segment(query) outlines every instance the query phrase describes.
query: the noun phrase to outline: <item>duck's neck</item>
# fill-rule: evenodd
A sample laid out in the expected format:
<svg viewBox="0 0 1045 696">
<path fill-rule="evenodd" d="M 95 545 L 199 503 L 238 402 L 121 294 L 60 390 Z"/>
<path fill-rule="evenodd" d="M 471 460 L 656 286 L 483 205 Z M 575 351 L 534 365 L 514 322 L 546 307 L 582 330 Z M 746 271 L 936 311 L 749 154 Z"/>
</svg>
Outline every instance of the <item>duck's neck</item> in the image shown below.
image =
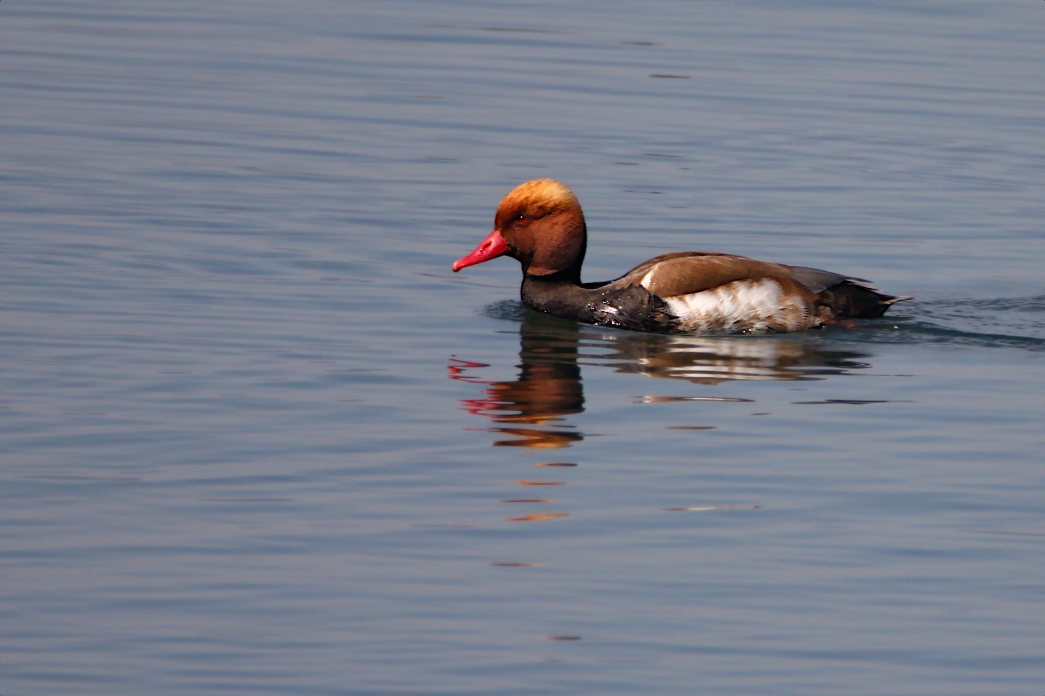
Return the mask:
<svg viewBox="0 0 1045 696">
<path fill-rule="evenodd" d="M 523 302 L 533 309 L 563 318 L 590 324 L 642 331 L 668 333 L 677 332 L 677 318 L 672 315 L 664 301 L 639 286 L 620 287 L 611 282 L 580 284 L 576 275 L 560 273 L 546 276 L 524 275 L 521 291 Z"/>
<path fill-rule="evenodd" d="M 580 284 L 579 270 L 569 269 L 554 274 L 537 276 L 528 274 L 524 276 L 521 289 L 521 297 L 525 304 L 537 310 L 558 316 L 583 321 L 587 320 L 582 317 L 587 304 L 595 297 L 596 293 Z"/>
</svg>

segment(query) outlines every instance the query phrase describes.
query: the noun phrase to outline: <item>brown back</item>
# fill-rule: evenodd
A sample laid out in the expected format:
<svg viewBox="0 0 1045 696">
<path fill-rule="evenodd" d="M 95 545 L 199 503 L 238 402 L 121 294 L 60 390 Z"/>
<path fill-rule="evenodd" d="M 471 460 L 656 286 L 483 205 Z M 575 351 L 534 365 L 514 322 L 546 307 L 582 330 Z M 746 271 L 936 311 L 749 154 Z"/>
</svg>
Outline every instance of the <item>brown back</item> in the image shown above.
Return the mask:
<svg viewBox="0 0 1045 696">
<path fill-rule="evenodd" d="M 793 277 L 793 270 L 785 265 L 759 261 L 744 257 L 725 254 L 698 252 L 680 252 L 658 256 L 634 268 L 617 281 L 622 287 L 641 286 L 659 297 L 671 297 L 704 291 L 738 280 L 764 278 L 778 278 L 789 279 Z"/>
</svg>

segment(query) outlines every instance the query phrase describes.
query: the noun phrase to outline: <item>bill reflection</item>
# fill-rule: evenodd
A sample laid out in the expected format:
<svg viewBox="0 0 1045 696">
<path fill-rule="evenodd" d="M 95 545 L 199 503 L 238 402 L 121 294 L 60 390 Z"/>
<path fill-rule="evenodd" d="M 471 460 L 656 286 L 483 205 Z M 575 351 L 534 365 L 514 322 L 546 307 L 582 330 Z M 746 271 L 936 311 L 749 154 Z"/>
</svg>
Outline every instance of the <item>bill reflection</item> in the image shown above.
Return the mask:
<svg viewBox="0 0 1045 696">
<path fill-rule="evenodd" d="M 450 371 L 452 379 L 460 379 L 483 386 L 482 397 L 462 400 L 463 408 L 473 414 L 486 417 L 496 426 L 485 430 L 511 437 L 494 441 L 493 446 L 550 449 L 564 448 L 583 439 L 583 435 L 566 421 L 566 416 L 583 412 L 584 397 L 577 355 L 579 347 L 578 325 L 563 321 L 543 322 L 540 318 L 526 320 L 520 329 L 521 348 L 518 380 L 500 382 L 480 380 L 474 376 L 478 368 L 487 366 L 451 358 Z"/>
</svg>

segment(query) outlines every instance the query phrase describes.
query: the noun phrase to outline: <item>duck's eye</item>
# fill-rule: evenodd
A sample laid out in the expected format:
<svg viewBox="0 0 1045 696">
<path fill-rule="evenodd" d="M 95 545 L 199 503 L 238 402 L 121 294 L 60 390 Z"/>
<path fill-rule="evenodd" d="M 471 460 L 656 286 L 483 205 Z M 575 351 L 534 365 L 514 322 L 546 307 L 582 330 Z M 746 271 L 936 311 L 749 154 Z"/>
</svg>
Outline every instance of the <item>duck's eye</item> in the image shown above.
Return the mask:
<svg viewBox="0 0 1045 696">
<path fill-rule="evenodd" d="M 516 217 L 516 221 L 519 222 L 525 222 L 527 218 L 525 214 L 524 214 L 519 213 Z"/>
</svg>

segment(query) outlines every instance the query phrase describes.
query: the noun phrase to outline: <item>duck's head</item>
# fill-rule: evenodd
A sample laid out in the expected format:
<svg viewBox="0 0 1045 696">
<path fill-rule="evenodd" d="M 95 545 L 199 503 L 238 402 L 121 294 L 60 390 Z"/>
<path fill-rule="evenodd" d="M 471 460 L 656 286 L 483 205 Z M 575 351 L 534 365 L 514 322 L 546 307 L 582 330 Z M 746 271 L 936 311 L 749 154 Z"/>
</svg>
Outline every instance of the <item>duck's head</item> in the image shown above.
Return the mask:
<svg viewBox="0 0 1045 696">
<path fill-rule="evenodd" d="M 454 271 L 504 255 L 517 259 L 522 265 L 524 274 L 532 276 L 546 276 L 565 273 L 564 279 L 579 283 L 581 266 L 586 248 L 586 226 L 581 206 L 572 191 L 562 183 L 551 179 L 537 179 L 520 185 L 506 195 L 498 207 L 493 231 L 470 253 L 453 264 Z"/>
</svg>

